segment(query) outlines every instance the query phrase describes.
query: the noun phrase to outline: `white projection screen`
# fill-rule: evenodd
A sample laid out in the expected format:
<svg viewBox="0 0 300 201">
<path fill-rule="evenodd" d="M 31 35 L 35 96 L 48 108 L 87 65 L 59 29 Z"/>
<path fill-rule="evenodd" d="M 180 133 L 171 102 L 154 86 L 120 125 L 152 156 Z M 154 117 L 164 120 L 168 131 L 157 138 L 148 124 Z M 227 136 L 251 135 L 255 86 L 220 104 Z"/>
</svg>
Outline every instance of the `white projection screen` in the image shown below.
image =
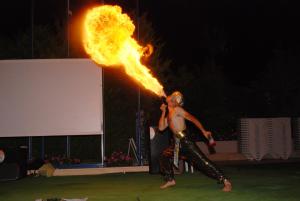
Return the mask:
<svg viewBox="0 0 300 201">
<path fill-rule="evenodd" d="M 37 136 L 76 135 L 92 135 L 103 134 L 103 115 L 102 92 L 102 70 L 89 59 L 39 59 L 35 60 L 0 60 L 0 137 Z"/>
</svg>

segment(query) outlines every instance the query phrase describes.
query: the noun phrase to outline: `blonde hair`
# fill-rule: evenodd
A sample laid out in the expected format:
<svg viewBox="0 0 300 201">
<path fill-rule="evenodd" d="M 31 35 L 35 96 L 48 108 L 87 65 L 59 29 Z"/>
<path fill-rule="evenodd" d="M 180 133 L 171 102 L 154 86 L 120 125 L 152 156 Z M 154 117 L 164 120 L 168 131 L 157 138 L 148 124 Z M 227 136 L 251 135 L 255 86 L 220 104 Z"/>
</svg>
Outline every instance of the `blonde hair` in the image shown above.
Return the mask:
<svg viewBox="0 0 300 201">
<path fill-rule="evenodd" d="M 177 91 L 176 91 L 171 94 L 171 98 L 172 102 L 173 102 L 180 106 L 183 106 L 184 102 L 183 100 L 183 96 L 181 92 Z"/>
</svg>

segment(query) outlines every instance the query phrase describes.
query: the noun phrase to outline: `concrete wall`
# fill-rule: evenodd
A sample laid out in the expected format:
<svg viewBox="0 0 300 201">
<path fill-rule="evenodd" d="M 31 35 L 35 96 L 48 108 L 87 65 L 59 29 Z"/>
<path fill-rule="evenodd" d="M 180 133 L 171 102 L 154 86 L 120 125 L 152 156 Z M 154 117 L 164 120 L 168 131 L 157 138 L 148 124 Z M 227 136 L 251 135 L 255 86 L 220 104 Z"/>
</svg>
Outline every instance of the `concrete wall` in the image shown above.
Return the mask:
<svg viewBox="0 0 300 201">
<path fill-rule="evenodd" d="M 216 141 L 216 146 L 214 148 L 216 151 L 216 153 L 238 153 L 238 141 L 236 140 L 232 141 Z M 205 154 L 209 154 L 208 146 L 203 142 L 198 142 L 196 143 Z"/>
</svg>

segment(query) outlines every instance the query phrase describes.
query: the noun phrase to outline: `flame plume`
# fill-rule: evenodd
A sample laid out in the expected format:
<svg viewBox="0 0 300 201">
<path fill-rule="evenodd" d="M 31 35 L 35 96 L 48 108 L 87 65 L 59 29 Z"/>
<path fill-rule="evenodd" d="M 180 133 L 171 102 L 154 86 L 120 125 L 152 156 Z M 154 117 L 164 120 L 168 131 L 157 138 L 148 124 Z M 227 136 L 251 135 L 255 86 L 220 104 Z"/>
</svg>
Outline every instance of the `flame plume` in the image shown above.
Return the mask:
<svg viewBox="0 0 300 201">
<path fill-rule="evenodd" d="M 132 37 L 135 27 L 132 21 L 128 15 L 123 13 L 120 6 L 103 5 L 101 6 L 95 7 L 88 11 L 84 24 L 84 37 L 83 42 L 85 50 L 96 63 L 109 67 L 123 66 L 127 74 L 133 78 L 147 89 L 159 96 L 165 96 L 162 86 L 155 77 L 153 77 L 149 69 L 144 65 L 140 61 L 146 50 L 150 50 L 150 55 L 152 50 L 152 45 L 145 48 L 139 45 L 137 41 Z"/>
</svg>

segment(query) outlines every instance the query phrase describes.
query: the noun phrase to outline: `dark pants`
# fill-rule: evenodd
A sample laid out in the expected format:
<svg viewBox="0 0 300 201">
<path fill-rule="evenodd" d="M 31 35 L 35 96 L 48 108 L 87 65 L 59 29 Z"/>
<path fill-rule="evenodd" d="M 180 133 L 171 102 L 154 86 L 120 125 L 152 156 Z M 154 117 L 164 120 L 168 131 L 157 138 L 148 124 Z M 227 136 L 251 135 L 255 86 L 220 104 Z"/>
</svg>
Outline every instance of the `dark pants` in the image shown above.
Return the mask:
<svg viewBox="0 0 300 201">
<path fill-rule="evenodd" d="M 200 171 L 202 172 L 209 177 L 219 181 L 220 183 L 224 183 L 224 180 L 227 179 L 223 172 L 211 161 L 207 158 L 195 143 L 186 137 L 185 137 L 180 140 L 180 145 L 181 145 L 179 157 L 185 160 L 195 167 L 195 169 Z M 174 179 L 173 164 L 174 148 L 174 144 L 171 145 L 162 152 L 160 159 L 160 164 L 161 172 L 164 177 L 165 181 L 170 181 Z"/>
</svg>

